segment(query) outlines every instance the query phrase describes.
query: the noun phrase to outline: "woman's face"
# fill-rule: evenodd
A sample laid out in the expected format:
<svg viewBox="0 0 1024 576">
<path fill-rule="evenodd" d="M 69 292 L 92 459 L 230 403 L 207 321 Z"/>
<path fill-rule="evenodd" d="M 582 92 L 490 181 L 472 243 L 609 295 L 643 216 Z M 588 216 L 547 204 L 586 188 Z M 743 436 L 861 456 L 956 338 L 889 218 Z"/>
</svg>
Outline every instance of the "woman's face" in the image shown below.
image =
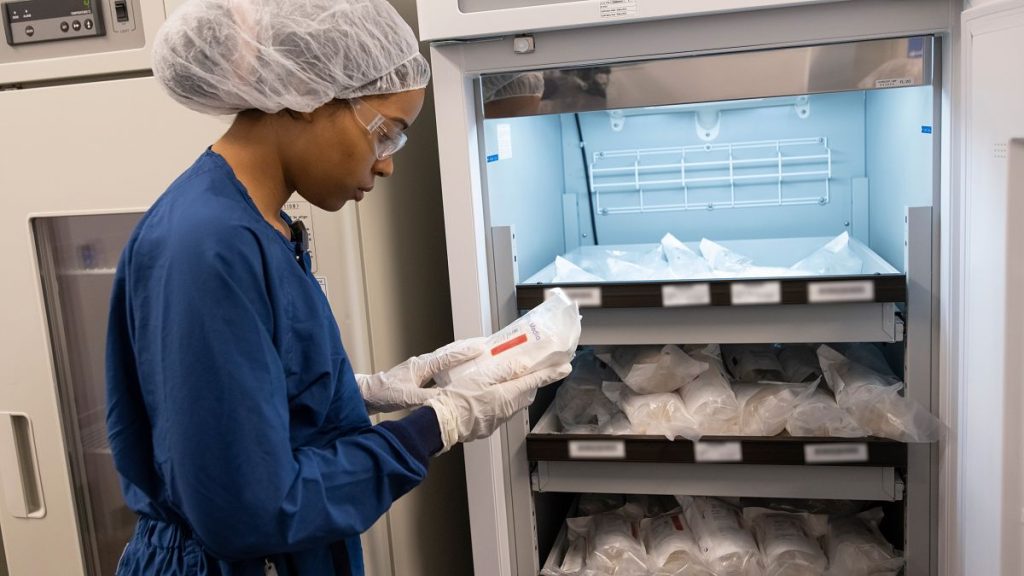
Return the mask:
<svg viewBox="0 0 1024 576">
<path fill-rule="evenodd" d="M 393 158 L 378 159 L 378 148 L 389 138 L 396 138 L 413 123 L 419 114 L 424 101 L 424 89 L 394 94 L 366 97 L 354 103 L 346 101 L 335 101 L 322 106 L 306 117 L 295 119 L 287 136 L 285 164 L 285 177 L 289 185 L 311 204 L 328 211 L 337 211 L 349 200 L 359 201 L 373 188 L 376 177 L 389 177 L 394 170 Z M 378 113 L 383 119 L 383 127 L 370 131 L 366 127 L 374 128 Z"/>
</svg>

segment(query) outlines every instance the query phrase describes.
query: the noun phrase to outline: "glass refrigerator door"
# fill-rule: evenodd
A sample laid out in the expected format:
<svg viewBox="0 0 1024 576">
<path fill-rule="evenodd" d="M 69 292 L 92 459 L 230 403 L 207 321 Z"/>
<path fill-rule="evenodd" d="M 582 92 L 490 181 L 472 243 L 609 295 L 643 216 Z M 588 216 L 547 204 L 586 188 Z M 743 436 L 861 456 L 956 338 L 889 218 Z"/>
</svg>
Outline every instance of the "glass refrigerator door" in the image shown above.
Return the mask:
<svg viewBox="0 0 1024 576">
<path fill-rule="evenodd" d="M 108 306 L 118 258 L 140 216 L 137 212 L 122 214 L 71 216 L 38 218 L 32 223 L 50 336 L 55 378 L 60 405 L 61 420 L 74 494 L 84 560 L 89 574 L 96 576 L 114 574 L 122 551 L 134 529 L 135 515 L 124 503 L 108 443 L 105 421 L 105 352 Z"/>
</svg>

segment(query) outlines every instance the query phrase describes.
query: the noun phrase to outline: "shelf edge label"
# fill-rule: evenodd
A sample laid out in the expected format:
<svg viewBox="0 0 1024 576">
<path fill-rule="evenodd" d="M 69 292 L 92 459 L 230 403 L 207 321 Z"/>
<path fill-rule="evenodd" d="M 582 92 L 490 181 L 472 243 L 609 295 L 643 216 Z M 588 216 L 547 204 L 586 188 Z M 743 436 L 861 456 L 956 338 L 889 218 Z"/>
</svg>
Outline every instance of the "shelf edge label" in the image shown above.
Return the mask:
<svg viewBox="0 0 1024 576">
<path fill-rule="evenodd" d="M 626 455 L 625 442 L 620 440 L 575 440 L 568 442 L 568 454 L 570 459 L 596 459 L 619 460 L 625 459 Z"/>
<path fill-rule="evenodd" d="M 807 287 L 807 298 L 809 303 L 867 302 L 873 302 L 875 298 L 874 282 L 870 280 L 854 281 L 818 282 L 808 282 Z"/>
<path fill-rule="evenodd" d="M 668 307 L 705 306 L 711 304 L 711 292 L 709 283 L 694 283 L 692 284 L 667 284 L 662 286 L 662 307 Z"/>
<path fill-rule="evenodd" d="M 742 447 L 740 441 L 733 441 L 729 442 L 696 442 L 694 445 L 694 456 L 696 462 L 703 462 L 716 463 L 731 462 L 735 463 L 742 462 Z"/>
<path fill-rule="evenodd" d="M 868 461 L 868 448 L 866 443 L 822 443 L 818 444 L 804 444 L 805 462 L 809 464 L 816 463 L 859 463 Z"/>
<path fill-rule="evenodd" d="M 781 304 L 781 282 L 777 281 L 765 281 L 763 282 L 736 282 L 731 284 L 731 304 L 736 305 Z"/>
<path fill-rule="evenodd" d="M 568 298 L 576 302 L 580 308 L 587 307 L 598 308 L 602 306 L 602 293 L 600 287 L 584 287 L 576 288 L 575 287 L 561 287 Z M 546 289 L 544 292 L 544 299 L 546 300 L 551 297 L 552 289 Z"/>
</svg>

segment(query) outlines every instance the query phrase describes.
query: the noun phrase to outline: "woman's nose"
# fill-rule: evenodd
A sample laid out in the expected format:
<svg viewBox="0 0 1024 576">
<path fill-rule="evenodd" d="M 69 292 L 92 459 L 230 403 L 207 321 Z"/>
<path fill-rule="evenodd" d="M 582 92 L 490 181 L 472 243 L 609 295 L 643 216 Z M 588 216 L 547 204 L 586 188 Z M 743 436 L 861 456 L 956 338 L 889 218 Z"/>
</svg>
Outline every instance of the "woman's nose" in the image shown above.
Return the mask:
<svg viewBox="0 0 1024 576">
<path fill-rule="evenodd" d="M 394 168 L 393 159 L 389 157 L 389 158 L 375 162 L 373 168 L 375 176 L 382 177 L 388 177 L 393 174 Z"/>
</svg>

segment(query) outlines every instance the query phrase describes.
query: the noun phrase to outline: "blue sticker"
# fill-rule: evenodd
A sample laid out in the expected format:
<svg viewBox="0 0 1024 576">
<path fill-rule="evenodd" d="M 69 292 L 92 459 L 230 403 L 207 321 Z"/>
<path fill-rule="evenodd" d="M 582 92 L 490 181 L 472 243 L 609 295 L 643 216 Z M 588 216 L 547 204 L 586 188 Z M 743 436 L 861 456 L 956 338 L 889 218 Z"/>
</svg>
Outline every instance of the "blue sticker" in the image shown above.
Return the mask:
<svg viewBox="0 0 1024 576">
<path fill-rule="evenodd" d="M 499 160 L 499 156 L 498 154 L 494 154 L 492 155 L 488 155 L 486 158 L 487 163 L 490 163 L 495 162 Z"/>
<path fill-rule="evenodd" d="M 932 134 L 932 126 L 922 126 L 921 128 L 921 132 L 925 134 Z"/>
</svg>

